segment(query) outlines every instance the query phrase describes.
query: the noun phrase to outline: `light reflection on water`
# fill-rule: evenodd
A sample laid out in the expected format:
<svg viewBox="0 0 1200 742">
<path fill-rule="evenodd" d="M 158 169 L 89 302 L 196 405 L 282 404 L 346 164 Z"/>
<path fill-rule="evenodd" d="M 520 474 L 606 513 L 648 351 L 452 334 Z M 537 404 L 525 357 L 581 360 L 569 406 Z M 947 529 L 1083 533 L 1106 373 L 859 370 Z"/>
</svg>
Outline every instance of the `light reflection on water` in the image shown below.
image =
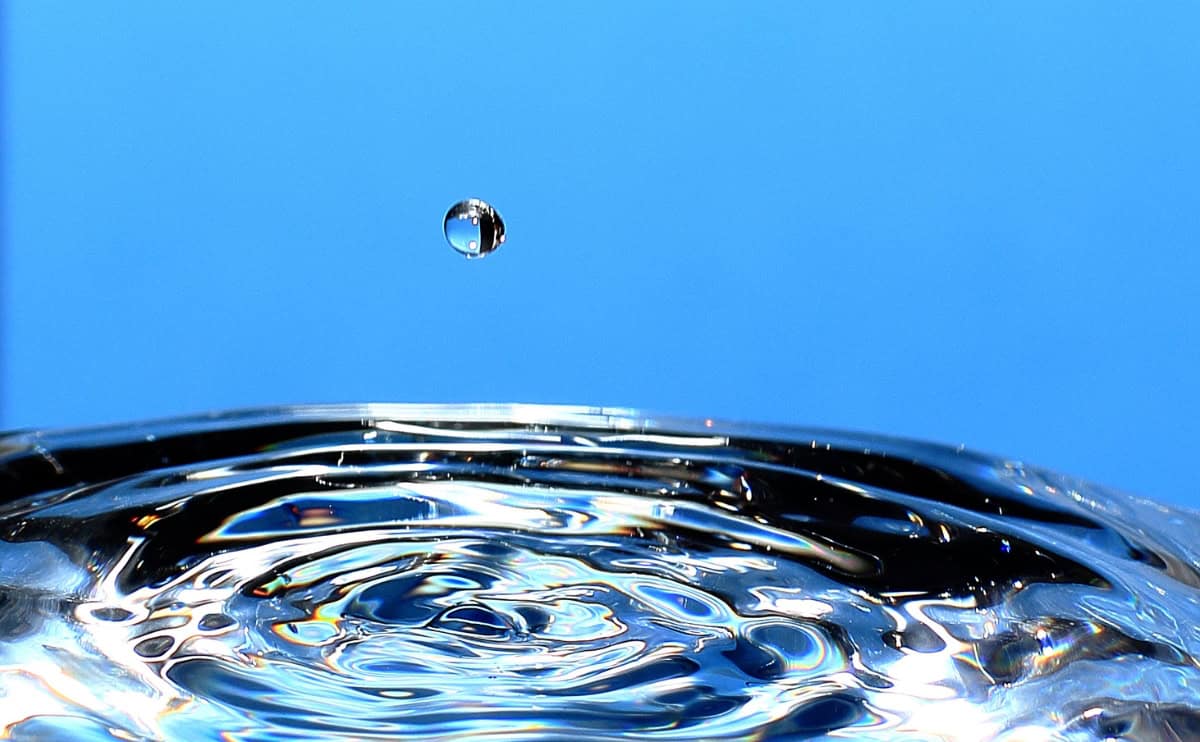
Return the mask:
<svg viewBox="0 0 1200 742">
<path fill-rule="evenodd" d="M 170 739 L 487 738 L 789 739 L 814 737 L 960 739 L 1183 739 L 1200 734 L 1200 579 L 1195 516 L 999 460 L 925 444 L 824 432 L 648 420 L 630 412 L 553 407 L 299 408 L 79 432 L 14 435 L 0 441 L 0 700 L 0 728 L 13 738 Z"/>
</svg>

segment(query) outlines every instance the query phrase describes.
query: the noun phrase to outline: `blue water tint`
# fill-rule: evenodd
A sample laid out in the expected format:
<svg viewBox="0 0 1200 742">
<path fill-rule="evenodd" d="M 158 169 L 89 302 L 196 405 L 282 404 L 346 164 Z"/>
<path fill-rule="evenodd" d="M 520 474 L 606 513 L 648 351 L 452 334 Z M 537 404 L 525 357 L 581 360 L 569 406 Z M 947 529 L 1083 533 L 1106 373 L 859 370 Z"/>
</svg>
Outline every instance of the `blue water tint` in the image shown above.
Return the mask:
<svg viewBox="0 0 1200 742">
<path fill-rule="evenodd" d="M 503 407 L 393 407 L 288 410 L 82 432 L 21 434 L 0 439 L 0 565 L 0 730 L 17 739 L 475 739 L 749 739 L 858 738 L 1017 739 L 1187 738 L 1200 730 L 1200 564 L 1194 516 L 1015 464 L 934 446 L 835 434 L 649 420 L 625 411 Z M 51 572 L 19 567 L 33 557 Z"/>
</svg>

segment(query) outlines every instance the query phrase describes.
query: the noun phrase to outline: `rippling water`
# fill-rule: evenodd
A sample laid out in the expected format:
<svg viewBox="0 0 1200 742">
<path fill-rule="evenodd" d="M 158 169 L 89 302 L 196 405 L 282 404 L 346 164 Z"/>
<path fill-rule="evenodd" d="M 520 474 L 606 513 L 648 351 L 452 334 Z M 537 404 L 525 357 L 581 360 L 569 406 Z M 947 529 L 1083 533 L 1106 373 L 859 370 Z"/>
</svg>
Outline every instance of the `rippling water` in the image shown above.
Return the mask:
<svg viewBox="0 0 1200 742">
<path fill-rule="evenodd" d="M 631 411 L 569 408 L 373 406 L 279 410 L 77 432 L 14 434 L 0 441 L 0 730 L 17 739 L 799 739 L 811 737 L 937 739 L 1200 739 L 1200 557 L 1197 516 L 1001 460 L 925 444 L 820 431 L 776 430 L 644 418 Z"/>
</svg>

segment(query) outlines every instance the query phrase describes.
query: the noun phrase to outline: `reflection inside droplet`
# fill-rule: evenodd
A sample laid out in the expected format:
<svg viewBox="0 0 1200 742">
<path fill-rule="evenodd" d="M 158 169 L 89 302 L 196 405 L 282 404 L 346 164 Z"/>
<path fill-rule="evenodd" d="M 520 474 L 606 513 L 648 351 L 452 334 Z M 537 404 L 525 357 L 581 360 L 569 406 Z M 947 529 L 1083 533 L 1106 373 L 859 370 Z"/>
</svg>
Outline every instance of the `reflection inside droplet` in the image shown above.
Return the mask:
<svg viewBox="0 0 1200 742">
<path fill-rule="evenodd" d="M 479 199 L 469 199 L 456 203 L 445 215 L 443 227 L 446 240 L 454 249 L 468 258 L 483 257 L 497 249 L 505 240 L 505 229 L 503 221 L 498 212 L 488 203 Z"/>
</svg>

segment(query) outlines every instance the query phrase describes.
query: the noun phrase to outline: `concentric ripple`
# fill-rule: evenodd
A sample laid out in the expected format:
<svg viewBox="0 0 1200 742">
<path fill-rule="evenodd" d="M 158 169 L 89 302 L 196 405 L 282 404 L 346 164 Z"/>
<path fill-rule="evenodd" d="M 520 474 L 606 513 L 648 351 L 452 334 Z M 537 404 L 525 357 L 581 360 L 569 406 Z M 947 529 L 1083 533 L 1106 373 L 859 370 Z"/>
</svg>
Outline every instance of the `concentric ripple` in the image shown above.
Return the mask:
<svg viewBox="0 0 1200 742">
<path fill-rule="evenodd" d="M 649 419 L 625 410 L 498 406 L 440 407 L 290 408 L 77 432 L 12 434 L 0 442 L 0 732 L 15 739 L 805 739 L 1200 739 L 1200 518 L 1009 462 L 937 446 L 835 433 Z"/>
</svg>

